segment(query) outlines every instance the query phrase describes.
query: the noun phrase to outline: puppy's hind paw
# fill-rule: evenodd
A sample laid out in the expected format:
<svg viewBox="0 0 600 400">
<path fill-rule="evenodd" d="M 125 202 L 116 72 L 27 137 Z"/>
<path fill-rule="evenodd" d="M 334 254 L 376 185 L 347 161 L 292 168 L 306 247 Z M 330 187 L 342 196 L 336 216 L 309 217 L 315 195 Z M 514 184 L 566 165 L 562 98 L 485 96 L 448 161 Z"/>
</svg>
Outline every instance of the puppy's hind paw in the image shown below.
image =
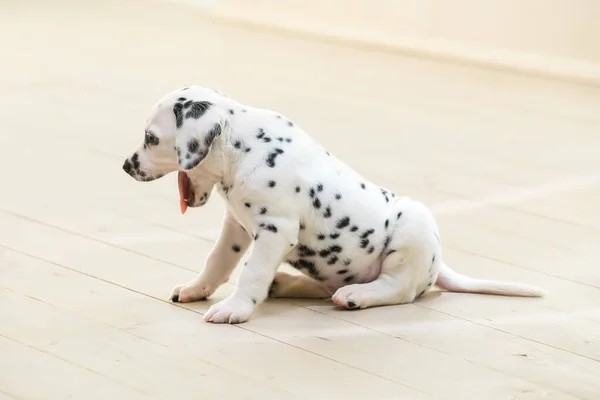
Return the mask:
<svg viewBox="0 0 600 400">
<path fill-rule="evenodd" d="M 364 308 L 368 307 L 368 292 L 364 290 L 364 285 L 356 284 L 343 287 L 337 290 L 332 297 L 332 301 L 338 306 L 342 308 L 349 309 L 357 309 Z"/>
</svg>

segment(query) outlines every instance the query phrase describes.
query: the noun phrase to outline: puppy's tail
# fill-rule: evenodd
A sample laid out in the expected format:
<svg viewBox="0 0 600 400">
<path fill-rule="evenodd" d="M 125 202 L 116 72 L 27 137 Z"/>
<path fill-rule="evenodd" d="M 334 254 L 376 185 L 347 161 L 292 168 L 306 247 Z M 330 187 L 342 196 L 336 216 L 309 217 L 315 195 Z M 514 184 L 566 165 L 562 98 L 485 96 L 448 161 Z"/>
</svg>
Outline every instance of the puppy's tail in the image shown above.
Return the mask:
<svg viewBox="0 0 600 400">
<path fill-rule="evenodd" d="M 472 278 L 458 273 L 451 269 L 449 266 L 442 262 L 437 280 L 436 285 L 442 289 L 452 292 L 487 294 L 511 296 L 532 297 L 542 297 L 547 293 L 539 288 L 525 284 Z"/>
</svg>

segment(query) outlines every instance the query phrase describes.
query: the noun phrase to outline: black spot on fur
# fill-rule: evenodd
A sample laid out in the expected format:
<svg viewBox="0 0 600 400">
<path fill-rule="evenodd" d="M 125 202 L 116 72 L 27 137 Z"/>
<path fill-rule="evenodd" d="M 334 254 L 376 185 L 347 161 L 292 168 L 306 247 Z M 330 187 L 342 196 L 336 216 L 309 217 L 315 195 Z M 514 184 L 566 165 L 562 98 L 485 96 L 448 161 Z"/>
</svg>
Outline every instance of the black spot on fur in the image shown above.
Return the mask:
<svg viewBox="0 0 600 400">
<path fill-rule="evenodd" d="M 298 186 L 295 188 L 295 192 L 298 193 L 301 191 L 300 187 Z"/>
<path fill-rule="evenodd" d="M 323 189 L 323 185 L 319 183 L 317 186 L 317 191 L 321 192 Z"/>
<path fill-rule="evenodd" d="M 210 147 L 213 141 L 217 136 L 221 135 L 221 126 L 217 123 L 215 123 L 212 128 L 208 132 L 206 135 L 205 140 L 205 145 L 207 148 Z"/>
<path fill-rule="evenodd" d="M 330 238 L 332 239 L 336 239 L 341 235 L 338 233 L 332 233 L 331 235 L 330 233 Z"/>
<path fill-rule="evenodd" d="M 385 224 L 384 222 L 384 227 L 387 229 L 389 225 L 389 220 L 386 219 Z"/>
<path fill-rule="evenodd" d="M 196 102 L 197 101 L 193 102 L 189 109 L 185 115 L 186 118 L 190 118 L 199 119 L 212 105 L 212 103 L 207 101 L 200 101 Z"/>
<path fill-rule="evenodd" d="M 270 285 L 268 292 L 268 297 L 273 297 L 273 295 L 276 289 L 278 284 L 276 279 L 274 279 Z"/>
<path fill-rule="evenodd" d="M 327 206 L 323 215 L 325 217 L 323 218 L 328 218 L 332 216 L 331 210 L 329 206 Z"/>
<path fill-rule="evenodd" d="M 184 118 L 182 108 L 183 110 L 183 106 L 179 103 L 176 103 L 173 107 L 173 112 L 175 116 L 176 122 L 176 128 L 180 128 L 183 124 Z"/>
<path fill-rule="evenodd" d="M 251 207 L 251 203 L 247 202 L 244 203 L 245 207 L 250 208 Z"/>
<path fill-rule="evenodd" d="M 397 219 L 398 219 L 402 216 L 402 212 L 399 212 L 397 215 Z"/>
<path fill-rule="evenodd" d="M 248 111 L 245 109 L 240 110 L 244 113 L 245 113 Z"/>
<path fill-rule="evenodd" d="M 372 229 L 369 229 L 364 232 L 363 233 L 360 237 L 361 239 L 365 239 L 366 238 L 370 235 L 374 233 L 374 229 L 370 228 Z"/>
<path fill-rule="evenodd" d="M 391 240 L 391 238 L 388 234 L 388 236 L 386 236 L 386 238 L 384 242 L 384 249 L 387 248 Z"/>
<path fill-rule="evenodd" d="M 337 255 L 333 255 L 327 262 L 328 265 L 334 265 L 339 259 Z"/>
<path fill-rule="evenodd" d="M 304 230 L 305 229 L 305 225 L 301 222 L 299 224 L 299 228 L 300 230 Z"/>
<path fill-rule="evenodd" d="M 351 232 L 355 232 L 359 229 L 358 226 L 354 225 L 353 225 L 350 230 Z"/>
<path fill-rule="evenodd" d="M 243 150 L 247 153 L 251 151 L 251 149 L 252 148 L 248 147 Z"/>
<path fill-rule="evenodd" d="M 257 303 L 257 299 L 255 298 L 250 299 L 252 300 L 253 304 L 256 304 Z"/>
<path fill-rule="evenodd" d="M 315 194 L 316 194 L 314 189 L 312 187 L 309 191 L 309 196 L 312 198 L 314 198 Z"/>
<path fill-rule="evenodd" d="M 386 190 L 382 188 L 380 190 L 386 201 L 387 202 L 389 202 L 389 199 L 387 190 Z"/>
<path fill-rule="evenodd" d="M 275 148 L 272 152 L 268 154 L 266 161 L 266 164 L 270 167 L 272 168 L 276 166 L 275 161 L 277 156 L 284 153 L 284 151 L 283 150 L 279 148 Z"/>
<path fill-rule="evenodd" d="M 267 213 L 267 209 L 264 207 L 262 207 L 259 212 L 260 215 L 263 215 Z"/>
<path fill-rule="evenodd" d="M 236 149 L 240 149 L 242 145 L 242 144 L 239 140 L 234 142 L 234 146 Z"/>
<path fill-rule="evenodd" d="M 262 139 L 265 135 L 265 133 L 263 129 L 261 128 L 259 128 L 259 132 L 256 137 L 259 139 Z"/>
<path fill-rule="evenodd" d="M 365 238 L 366 239 L 362 239 L 360 243 L 360 247 L 364 249 L 365 248 L 369 245 L 369 240 Z"/>
<path fill-rule="evenodd" d="M 335 199 L 340 200 L 342 197 L 342 195 L 338 193 L 336 194 L 335 195 Z"/>
<path fill-rule="evenodd" d="M 254 237 L 255 242 L 259 237 L 259 233 L 256 233 Z"/>
<path fill-rule="evenodd" d="M 325 234 L 320 233 L 317 235 L 317 239 L 319 240 L 323 240 L 327 237 L 326 236 Z"/>
<path fill-rule="evenodd" d="M 366 189 L 366 185 L 363 183 L 360 184 L 360 185 L 362 189 Z"/>
<path fill-rule="evenodd" d="M 272 188 L 276 186 L 276 182 L 272 180 L 268 182 L 268 187 Z"/>
<path fill-rule="evenodd" d="M 368 255 L 369 254 L 373 253 L 375 248 L 373 247 L 375 246 L 370 246 L 368 250 L 367 251 Z"/>
<path fill-rule="evenodd" d="M 346 277 L 345 276 L 344 281 L 345 283 L 349 283 L 353 281 L 355 277 L 355 275 L 350 275 Z M 347 303 L 350 305 L 351 302 Z"/>
<path fill-rule="evenodd" d="M 349 269 L 341 269 L 343 270 L 338 270 L 337 273 L 338 274 L 340 275 L 345 274 L 349 272 Z"/>
<path fill-rule="evenodd" d="M 184 97 L 180 97 L 179 96 L 178 101 L 185 101 L 188 100 Z"/>
<path fill-rule="evenodd" d="M 232 250 L 235 252 L 240 252 L 241 250 L 240 246 L 236 244 L 233 244 L 232 246 Z"/>
<path fill-rule="evenodd" d="M 337 245 L 333 245 L 329 247 L 330 252 L 339 253 L 343 250 L 341 246 Z"/>
<path fill-rule="evenodd" d="M 278 231 L 277 227 L 275 225 L 271 224 L 260 224 L 260 226 L 268 231 L 275 233 L 279 232 Z"/>
<path fill-rule="evenodd" d="M 287 125 L 288 123 L 288 126 L 292 127 L 293 125 L 294 124 L 290 121 L 288 121 Z"/>
<path fill-rule="evenodd" d="M 432 266 L 435 262 L 435 257 L 436 259 L 435 254 L 432 259 Z"/>
<path fill-rule="evenodd" d="M 287 143 L 291 143 L 292 141 L 292 139 L 290 138 L 285 138 L 285 140 Z"/>
<path fill-rule="evenodd" d="M 320 276 L 317 269 L 315 265 L 312 261 L 304 260 L 305 259 L 300 259 L 296 261 L 286 261 L 296 269 L 306 269 L 309 274 L 312 278 L 317 280 L 320 281 L 324 281 L 324 278 Z"/>
<path fill-rule="evenodd" d="M 342 229 L 350 225 L 350 218 L 347 216 L 345 216 L 337 221 L 336 226 L 337 229 Z"/>
<path fill-rule="evenodd" d="M 343 261 L 343 265 L 346 266 L 350 265 L 351 264 L 351 260 L 347 259 Z"/>
<path fill-rule="evenodd" d="M 323 258 L 324 258 L 328 257 L 331 253 L 331 250 L 327 249 L 323 249 L 319 251 L 319 256 Z"/>
<path fill-rule="evenodd" d="M 319 209 L 321 206 L 321 200 L 320 202 L 319 198 L 315 198 L 315 201 L 314 199 L 313 204 L 314 208 Z"/>
<path fill-rule="evenodd" d="M 192 100 L 189 100 L 183 104 L 184 109 L 186 109 L 190 107 L 193 102 Z"/>
<path fill-rule="evenodd" d="M 233 109 L 229 109 L 229 113 L 232 115 L 234 115 L 234 110 Z"/>
<path fill-rule="evenodd" d="M 315 250 L 308 247 L 308 246 L 301 244 L 298 247 L 298 253 L 300 257 L 312 257 L 316 255 L 317 254 Z"/>
</svg>

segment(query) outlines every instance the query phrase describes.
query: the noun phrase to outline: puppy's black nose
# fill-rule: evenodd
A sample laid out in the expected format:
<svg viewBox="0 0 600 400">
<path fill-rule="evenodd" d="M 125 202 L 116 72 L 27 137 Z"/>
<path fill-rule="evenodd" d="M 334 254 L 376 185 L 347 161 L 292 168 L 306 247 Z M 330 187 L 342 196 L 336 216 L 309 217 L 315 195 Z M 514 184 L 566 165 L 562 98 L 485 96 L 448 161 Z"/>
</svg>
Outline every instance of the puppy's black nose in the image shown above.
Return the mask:
<svg viewBox="0 0 600 400">
<path fill-rule="evenodd" d="M 123 165 L 123 169 L 127 174 L 131 175 L 132 168 L 132 164 L 129 159 L 125 160 L 125 161 Z"/>
</svg>

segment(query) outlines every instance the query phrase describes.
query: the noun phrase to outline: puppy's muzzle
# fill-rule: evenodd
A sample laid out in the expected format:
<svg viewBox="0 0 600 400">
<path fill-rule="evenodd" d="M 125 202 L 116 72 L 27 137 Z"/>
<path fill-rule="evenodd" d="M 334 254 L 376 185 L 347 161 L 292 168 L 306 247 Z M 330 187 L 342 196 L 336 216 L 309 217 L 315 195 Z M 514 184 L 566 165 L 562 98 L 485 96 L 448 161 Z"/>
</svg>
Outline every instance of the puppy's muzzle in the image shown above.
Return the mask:
<svg viewBox="0 0 600 400">
<path fill-rule="evenodd" d="M 122 167 L 125 172 L 129 175 L 136 180 L 146 182 L 154 180 L 159 178 L 162 176 L 153 176 L 149 175 L 143 170 L 140 167 L 139 157 L 136 152 L 131 158 L 125 160 Z"/>
</svg>

